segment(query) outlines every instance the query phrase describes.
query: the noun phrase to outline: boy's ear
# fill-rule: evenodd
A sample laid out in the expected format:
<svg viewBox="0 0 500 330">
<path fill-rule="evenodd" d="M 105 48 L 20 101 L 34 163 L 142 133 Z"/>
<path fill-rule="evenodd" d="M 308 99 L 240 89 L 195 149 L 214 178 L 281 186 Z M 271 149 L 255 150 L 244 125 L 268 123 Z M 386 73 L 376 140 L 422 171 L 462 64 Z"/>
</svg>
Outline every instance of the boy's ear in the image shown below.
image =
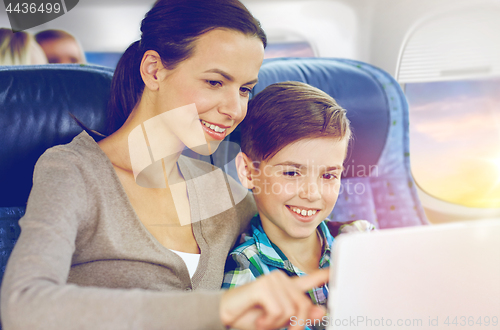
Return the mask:
<svg viewBox="0 0 500 330">
<path fill-rule="evenodd" d="M 253 164 L 250 158 L 244 153 L 240 152 L 236 157 L 235 162 L 238 175 L 240 181 L 245 188 L 250 189 L 254 189 L 254 184 L 252 176 Z"/>
</svg>

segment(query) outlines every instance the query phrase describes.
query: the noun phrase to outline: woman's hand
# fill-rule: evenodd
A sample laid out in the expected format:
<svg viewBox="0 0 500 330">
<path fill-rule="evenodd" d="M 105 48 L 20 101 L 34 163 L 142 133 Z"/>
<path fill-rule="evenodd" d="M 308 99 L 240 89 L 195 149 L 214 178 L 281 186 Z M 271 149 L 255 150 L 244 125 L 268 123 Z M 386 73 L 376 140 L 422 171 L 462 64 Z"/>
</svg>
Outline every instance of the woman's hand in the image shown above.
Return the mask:
<svg viewBox="0 0 500 330">
<path fill-rule="evenodd" d="M 220 316 L 223 323 L 229 327 L 243 330 L 252 329 L 264 330 L 281 328 L 289 325 L 291 316 L 296 316 L 297 320 L 320 319 L 325 315 L 325 310 L 319 306 L 315 306 L 304 293 L 310 289 L 319 286 L 328 281 L 329 275 L 329 269 L 322 269 L 303 277 L 289 277 L 281 271 L 275 271 L 265 276 L 260 277 L 255 281 L 233 289 L 227 290 L 222 296 L 220 308 Z M 289 329 L 302 329 L 303 327 L 297 325 Z"/>
</svg>

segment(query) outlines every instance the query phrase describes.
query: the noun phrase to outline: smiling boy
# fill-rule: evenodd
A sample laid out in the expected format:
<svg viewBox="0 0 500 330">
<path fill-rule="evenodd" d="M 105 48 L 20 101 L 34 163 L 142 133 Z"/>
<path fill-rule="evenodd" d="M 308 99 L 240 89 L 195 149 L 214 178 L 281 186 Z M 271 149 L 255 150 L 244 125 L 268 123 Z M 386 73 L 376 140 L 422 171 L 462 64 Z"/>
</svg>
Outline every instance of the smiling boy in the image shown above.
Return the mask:
<svg viewBox="0 0 500 330">
<path fill-rule="evenodd" d="M 344 160 L 351 135 L 350 124 L 345 111 L 328 94 L 307 84 L 296 82 L 286 82 L 270 85 L 249 102 L 248 115 L 242 123 L 242 151 L 235 160 L 240 180 L 244 186 L 253 191 L 258 211 L 252 222 L 252 233 L 245 242 L 230 253 L 226 264 L 223 288 L 232 288 L 253 280 L 257 277 L 277 269 L 284 271 L 290 276 L 300 276 L 330 265 L 330 251 L 333 239 L 324 221 L 331 212 L 337 200 Z M 326 305 L 329 290 L 326 285 L 309 291 L 309 296 L 315 304 Z"/>
</svg>

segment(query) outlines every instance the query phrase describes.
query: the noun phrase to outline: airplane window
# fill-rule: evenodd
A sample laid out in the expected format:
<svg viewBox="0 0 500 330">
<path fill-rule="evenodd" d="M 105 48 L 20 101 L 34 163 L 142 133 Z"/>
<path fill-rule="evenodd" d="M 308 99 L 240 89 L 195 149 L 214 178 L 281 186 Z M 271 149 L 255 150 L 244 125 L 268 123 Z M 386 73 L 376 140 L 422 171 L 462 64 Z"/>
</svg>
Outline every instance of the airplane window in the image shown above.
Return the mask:
<svg viewBox="0 0 500 330">
<path fill-rule="evenodd" d="M 410 109 L 410 144 L 412 171 L 418 185 L 428 194 L 448 202 L 476 208 L 500 208 L 500 78 L 489 79 L 435 82 L 423 83 L 406 83 L 405 90 Z"/>
<path fill-rule="evenodd" d="M 289 42 L 287 43 L 271 43 L 267 45 L 265 52 L 265 58 L 288 57 L 315 57 L 314 50 L 308 42 Z"/>
</svg>

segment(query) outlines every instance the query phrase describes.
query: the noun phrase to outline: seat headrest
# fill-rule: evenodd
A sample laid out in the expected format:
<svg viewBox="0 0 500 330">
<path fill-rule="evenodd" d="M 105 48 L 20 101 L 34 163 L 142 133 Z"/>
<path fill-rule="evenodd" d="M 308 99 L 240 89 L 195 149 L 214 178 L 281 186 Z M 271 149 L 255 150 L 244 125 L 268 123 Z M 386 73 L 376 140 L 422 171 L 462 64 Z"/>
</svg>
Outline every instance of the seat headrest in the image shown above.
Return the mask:
<svg viewBox="0 0 500 330">
<path fill-rule="evenodd" d="M 8 66 L 0 67 L 0 140 L 2 145 L 0 151 L 0 206 L 25 206 L 32 183 L 32 174 L 34 165 L 39 157 L 46 149 L 55 145 L 68 143 L 82 130 L 72 118 L 70 112 L 89 128 L 99 131 L 104 129 L 106 110 L 113 70 L 105 67 L 74 65 L 41 65 L 39 66 Z"/>
</svg>

